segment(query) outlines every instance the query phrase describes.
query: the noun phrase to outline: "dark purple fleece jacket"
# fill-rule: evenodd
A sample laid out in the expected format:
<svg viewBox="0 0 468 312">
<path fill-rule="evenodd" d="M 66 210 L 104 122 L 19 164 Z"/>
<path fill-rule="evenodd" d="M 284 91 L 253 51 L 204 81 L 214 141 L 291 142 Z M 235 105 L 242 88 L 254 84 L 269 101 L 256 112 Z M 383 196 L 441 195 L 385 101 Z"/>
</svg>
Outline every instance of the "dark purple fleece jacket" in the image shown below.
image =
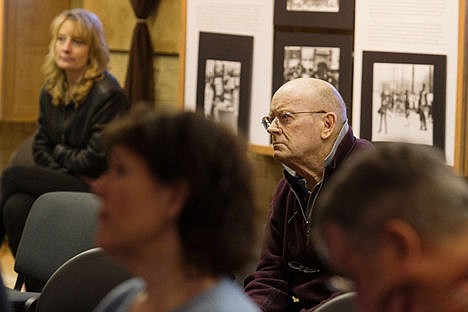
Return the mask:
<svg viewBox="0 0 468 312">
<path fill-rule="evenodd" d="M 270 208 L 269 217 L 265 232 L 264 241 L 260 258 L 256 271 L 245 279 L 245 291 L 258 305 L 264 311 L 273 312 L 298 311 L 311 309 L 332 295 L 331 291 L 326 287 L 326 281 L 330 276 L 330 272 L 320 262 L 312 246 L 307 240 L 307 228 L 311 218 L 314 206 L 323 186 L 327 184 L 330 177 L 348 157 L 355 153 L 372 147 L 371 143 L 365 140 L 356 138 L 350 126 L 348 131 L 339 144 L 331 161 L 325 168 L 322 182 L 316 185 L 312 193 L 308 193 L 302 178 L 290 174 L 286 171 L 277 188 Z"/>
</svg>

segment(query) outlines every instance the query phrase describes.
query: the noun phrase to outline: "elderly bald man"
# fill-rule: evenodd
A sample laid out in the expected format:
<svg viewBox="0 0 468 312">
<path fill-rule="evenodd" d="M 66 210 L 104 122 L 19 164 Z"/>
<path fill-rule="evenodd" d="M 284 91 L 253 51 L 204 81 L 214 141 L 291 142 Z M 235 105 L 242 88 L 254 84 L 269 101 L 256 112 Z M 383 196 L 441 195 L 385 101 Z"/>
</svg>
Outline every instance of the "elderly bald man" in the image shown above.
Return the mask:
<svg viewBox="0 0 468 312">
<path fill-rule="evenodd" d="M 279 183 L 272 200 L 261 255 L 256 271 L 245 279 L 245 290 L 263 311 L 298 311 L 311 309 L 331 296 L 333 292 L 327 285 L 327 280 L 330 274 L 317 257 L 308 234 L 312 231 L 310 227 L 317 199 L 329 179 L 342 163 L 355 153 L 372 147 L 370 142 L 356 138 L 347 122 L 346 106 L 339 92 L 329 83 L 319 79 L 309 78 L 299 78 L 286 83 L 275 92 L 271 102 L 269 115 L 262 119 L 263 125 L 270 135 L 274 150 L 273 157 L 281 162 L 284 167 L 284 176 Z"/>
</svg>

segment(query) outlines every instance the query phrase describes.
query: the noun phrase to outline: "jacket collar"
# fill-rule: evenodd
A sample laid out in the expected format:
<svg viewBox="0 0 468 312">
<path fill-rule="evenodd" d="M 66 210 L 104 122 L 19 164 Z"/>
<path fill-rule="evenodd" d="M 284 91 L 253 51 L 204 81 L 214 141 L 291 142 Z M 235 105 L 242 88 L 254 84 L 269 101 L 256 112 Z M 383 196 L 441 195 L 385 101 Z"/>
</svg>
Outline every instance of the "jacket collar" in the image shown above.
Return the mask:
<svg viewBox="0 0 468 312">
<path fill-rule="evenodd" d="M 345 121 L 338 135 L 330 152 L 327 156 L 324 161 L 324 172 L 323 176 L 324 178 L 328 169 L 335 169 L 338 164 L 345 158 L 354 143 L 355 139 L 351 128 L 346 121 Z M 305 179 L 301 176 L 297 174 L 294 170 L 282 163 L 283 169 L 283 175 L 290 186 L 297 192 L 302 193 L 307 192 L 307 185 Z"/>
<path fill-rule="evenodd" d="M 345 121 L 338 135 L 330 152 L 324 161 L 324 168 L 325 168 L 331 165 L 336 154 L 338 148 L 341 144 L 343 140 L 343 139 L 348 132 L 349 128 L 350 128 L 347 122 L 348 121 Z"/>
<path fill-rule="evenodd" d="M 336 150 L 333 157 L 330 162 L 325 168 L 336 169 L 349 155 L 351 153 L 356 142 L 356 138 L 353 133 L 352 129 L 349 125 L 346 132 L 344 132 L 339 144 L 337 145 Z"/>
</svg>

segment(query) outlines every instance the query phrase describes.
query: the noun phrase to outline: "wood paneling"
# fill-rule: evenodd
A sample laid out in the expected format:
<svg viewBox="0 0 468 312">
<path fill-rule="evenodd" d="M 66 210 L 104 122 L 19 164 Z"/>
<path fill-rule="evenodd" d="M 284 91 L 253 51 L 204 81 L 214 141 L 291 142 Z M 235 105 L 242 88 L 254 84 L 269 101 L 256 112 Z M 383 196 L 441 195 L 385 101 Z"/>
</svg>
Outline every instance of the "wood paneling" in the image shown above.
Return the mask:
<svg viewBox="0 0 468 312">
<path fill-rule="evenodd" d="M 158 52 L 162 53 L 179 54 L 179 34 L 181 30 L 180 26 L 181 14 L 181 0 L 161 0 L 155 15 L 153 15 L 149 18 L 150 28 L 154 50 Z"/>
<path fill-rule="evenodd" d="M 136 20 L 134 13 L 129 0 L 83 0 L 83 7 L 97 14 L 104 25 L 107 41 L 111 50 L 129 51 L 131 39 Z M 177 54 L 179 50 L 179 40 L 180 24 L 181 0 L 161 0 L 156 11 L 151 14 L 147 21 L 152 39 L 153 50 L 157 53 Z"/>
<path fill-rule="evenodd" d="M 459 0 L 459 34 L 458 51 L 457 92 L 456 121 L 455 144 L 455 148 L 454 167 L 456 172 L 461 175 L 468 176 L 468 144 L 466 144 L 468 133 L 467 121 L 468 115 L 467 103 L 468 97 L 468 64 L 466 61 L 468 54 L 467 45 L 468 47 L 467 30 L 468 26 L 466 16 L 467 11 L 466 0 Z"/>
<path fill-rule="evenodd" d="M 157 55 L 153 57 L 155 90 L 155 98 L 154 105 L 157 110 L 172 110 L 177 107 L 178 81 L 179 64 L 177 56 L 167 55 Z M 111 52 L 111 59 L 109 71 L 115 76 L 121 85 L 125 85 L 125 80 L 128 61 L 128 53 L 122 52 Z"/>
<path fill-rule="evenodd" d="M 184 110 L 185 90 L 185 68 L 186 62 L 185 64 L 186 52 L 186 30 L 187 16 L 186 12 L 187 8 L 186 0 L 182 0 L 180 13 L 181 15 L 180 23 L 179 44 L 179 71 L 178 94 L 178 107 L 180 110 Z"/>
<path fill-rule="evenodd" d="M 136 20 L 129 0 L 101 0 L 97 1 L 93 0 L 83 0 L 83 8 L 87 9 L 97 14 L 104 26 L 105 36 L 110 49 L 128 51 L 130 47 L 131 37 Z"/>
<path fill-rule="evenodd" d="M 6 61 L 4 57 L 4 47 L 3 43 L 5 42 L 4 39 L 4 26 L 5 16 L 4 12 L 5 0 L 0 0 L 0 15 L 2 22 L 0 22 L 0 60 L 1 64 L 5 64 Z M 2 110 L 2 104 L 4 101 L 4 94 L 5 90 L 3 82 L 4 77 L 5 73 L 5 66 L 2 66 L 2 68 L 0 71 L 0 118 L 2 114 L 1 112 Z"/>
<path fill-rule="evenodd" d="M 153 59 L 154 67 L 155 91 L 155 106 L 157 110 L 174 110 L 177 106 L 178 83 L 179 61 L 178 57 L 174 56 L 169 56 L 161 55 L 156 57 Z"/>
<path fill-rule="evenodd" d="M 4 32 L 3 49 L 4 53 L 3 64 L 4 74 L 2 82 L 1 120 L 16 121 L 30 121 L 37 119 L 39 90 L 44 80 L 40 70 L 47 52 L 50 38 L 49 27 L 51 21 L 57 14 L 70 7 L 70 1 L 58 0 L 39 1 L 31 0 L 4 0 L 4 7 L 3 22 Z"/>
</svg>

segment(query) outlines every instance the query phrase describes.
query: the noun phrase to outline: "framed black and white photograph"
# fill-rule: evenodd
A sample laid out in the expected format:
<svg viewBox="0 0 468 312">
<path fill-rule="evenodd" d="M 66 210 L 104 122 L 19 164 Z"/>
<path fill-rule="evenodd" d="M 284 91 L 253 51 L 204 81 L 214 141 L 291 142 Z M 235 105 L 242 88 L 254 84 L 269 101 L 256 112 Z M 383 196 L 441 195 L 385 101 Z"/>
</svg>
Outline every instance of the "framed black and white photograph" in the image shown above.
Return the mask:
<svg viewBox="0 0 468 312">
<path fill-rule="evenodd" d="M 445 140 L 446 55 L 439 55 L 417 54 L 363 51 L 362 93 L 361 108 L 361 137 L 377 142 L 389 142 L 400 141 L 437 146 L 444 150 Z"/>
<path fill-rule="evenodd" d="M 334 34 L 318 34 L 290 32 L 277 32 L 275 40 L 273 76 L 273 92 L 286 82 L 301 77 L 309 77 L 318 78 L 329 82 L 337 88 L 348 106 L 348 115 L 351 111 L 350 102 L 351 104 L 352 76 L 352 37 L 348 35 Z"/>
<path fill-rule="evenodd" d="M 275 0 L 275 10 L 274 17 L 275 25 L 288 26 L 296 26 L 333 29 L 344 29 L 349 30 L 353 29 L 354 23 L 354 6 L 355 0 Z"/>
<path fill-rule="evenodd" d="M 248 135 L 248 130 L 250 106 L 250 96 L 252 68 L 253 38 L 248 36 L 231 35 L 223 34 L 201 32 L 200 37 L 198 63 L 197 94 L 197 101 L 196 108 L 197 112 L 203 113 L 206 117 L 225 124 L 236 132 Z"/>
</svg>

